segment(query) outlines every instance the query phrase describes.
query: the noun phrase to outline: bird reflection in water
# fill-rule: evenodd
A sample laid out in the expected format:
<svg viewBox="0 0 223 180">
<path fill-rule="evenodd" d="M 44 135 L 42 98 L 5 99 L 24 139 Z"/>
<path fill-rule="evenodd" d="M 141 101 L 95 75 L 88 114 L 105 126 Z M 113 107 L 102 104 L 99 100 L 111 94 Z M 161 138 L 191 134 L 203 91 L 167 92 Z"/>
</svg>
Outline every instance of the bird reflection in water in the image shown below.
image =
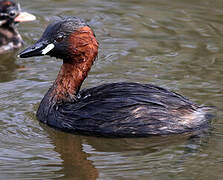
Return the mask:
<svg viewBox="0 0 223 180">
<path fill-rule="evenodd" d="M 125 176 L 125 168 L 122 169 L 123 164 L 129 167 L 136 175 L 138 170 L 133 168 L 139 166 L 143 169 L 146 169 L 145 174 L 141 177 L 149 175 L 148 173 L 152 171 L 156 167 L 166 169 L 167 172 L 169 167 L 165 167 L 166 163 L 160 166 L 160 160 L 166 161 L 168 157 L 172 157 L 171 161 L 174 167 L 182 167 L 189 157 L 200 151 L 200 148 L 203 143 L 207 143 L 207 136 L 204 134 L 190 134 L 166 136 L 153 136 L 150 138 L 104 138 L 85 136 L 76 135 L 62 132 L 52 128 L 44 124 L 40 123 L 41 127 L 48 133 L 48 137 L 52 140 L 53 145 L 55 146 L 54 150 L 60 154 L 60 158 L 63 160 L 62 169 L 54 173 L 61 175 L 61 174 L 67 179 L 73 179 L 94 180 L 100 177 L 102 173 L 104 177 L 115 176 Z M 155 157 L 159 159 L 158 161 L 154 161 Z M 144 159 L 140 163 L 140 159 Z"/>
</svg>

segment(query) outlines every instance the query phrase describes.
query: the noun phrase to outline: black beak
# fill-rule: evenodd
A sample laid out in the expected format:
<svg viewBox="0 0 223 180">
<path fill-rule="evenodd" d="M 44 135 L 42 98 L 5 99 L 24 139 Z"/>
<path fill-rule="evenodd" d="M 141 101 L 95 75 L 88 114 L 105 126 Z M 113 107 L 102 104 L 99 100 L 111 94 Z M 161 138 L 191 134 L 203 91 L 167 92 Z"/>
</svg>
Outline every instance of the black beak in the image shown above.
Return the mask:
<svg viewBox="0 0 223 180">
<path fill-rule="evenodd" d="M 38 42 L 34 44 L 34 45 L 27 48 L 20 53 L 19 53 L 18 57 L 22 58 L 26 58 L 36 56 L 42 56 L 44 55 L 42 50 L 49 44 L 45 41 L 38 41 Z"/>
</svg>

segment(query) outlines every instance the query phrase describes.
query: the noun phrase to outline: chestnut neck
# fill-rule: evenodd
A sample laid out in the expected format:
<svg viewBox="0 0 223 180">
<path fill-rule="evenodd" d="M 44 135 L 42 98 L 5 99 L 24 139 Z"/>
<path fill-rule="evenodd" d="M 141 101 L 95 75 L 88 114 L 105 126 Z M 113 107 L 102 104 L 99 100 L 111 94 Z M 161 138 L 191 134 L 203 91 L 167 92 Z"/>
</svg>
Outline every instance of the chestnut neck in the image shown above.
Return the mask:
<svg viewBox="0 0 223 180">
<path fill-rule="evenodd" d="M 53 98 L 56 102 L 71 102 L 75 100 L 81 86 L 88 73 L 90 70 L 93 63 L 97 56 L 98 50 L 98 43 L 96 39 L 92 30 L 87 26 L 86 26 L 79 29 L 70 35 L 68 42 L 69 43 L 68 52 L 70 53 L 69 60 L 65 59 L 63 60 L 63 64 L 57 77 L 54 83 L 53 88 L 52 94 Z"/>
</svg>

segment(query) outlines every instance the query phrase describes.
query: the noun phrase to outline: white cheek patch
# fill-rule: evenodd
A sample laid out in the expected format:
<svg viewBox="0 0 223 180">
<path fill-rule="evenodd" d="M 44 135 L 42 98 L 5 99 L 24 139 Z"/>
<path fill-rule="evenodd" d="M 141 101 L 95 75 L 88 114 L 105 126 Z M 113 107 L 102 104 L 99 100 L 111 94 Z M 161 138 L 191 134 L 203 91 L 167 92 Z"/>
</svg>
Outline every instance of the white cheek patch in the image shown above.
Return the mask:
<svg viewBox="0 0 223 180">
<path fill-rule="evenodd" d="M 51 51 L 55 46 L 52 42 L 51 44 L 48 44 L 42 51 L 42 55 L 44 55 Z"/>
</svg>

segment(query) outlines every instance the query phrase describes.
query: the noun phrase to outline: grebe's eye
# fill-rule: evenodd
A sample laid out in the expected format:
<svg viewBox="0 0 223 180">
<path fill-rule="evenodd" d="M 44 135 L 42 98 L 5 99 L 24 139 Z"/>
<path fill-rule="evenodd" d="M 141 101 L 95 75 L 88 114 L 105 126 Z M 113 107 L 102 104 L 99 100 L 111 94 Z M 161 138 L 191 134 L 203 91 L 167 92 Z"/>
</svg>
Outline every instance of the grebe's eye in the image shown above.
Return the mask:
<svg viewBox="0 0 223 180">
<path fill-rule="evenodd" d="M 55 40 L 57 42 L 61 42 L 64 38 L 64 36 L 63 35 L 59 35 Z"/>
<path fill-rule="evenodd" d="M 10 17 L 15 17 L 16 13 L 15 11 L 10 11 L 9 14 Z"/>
</svg>

